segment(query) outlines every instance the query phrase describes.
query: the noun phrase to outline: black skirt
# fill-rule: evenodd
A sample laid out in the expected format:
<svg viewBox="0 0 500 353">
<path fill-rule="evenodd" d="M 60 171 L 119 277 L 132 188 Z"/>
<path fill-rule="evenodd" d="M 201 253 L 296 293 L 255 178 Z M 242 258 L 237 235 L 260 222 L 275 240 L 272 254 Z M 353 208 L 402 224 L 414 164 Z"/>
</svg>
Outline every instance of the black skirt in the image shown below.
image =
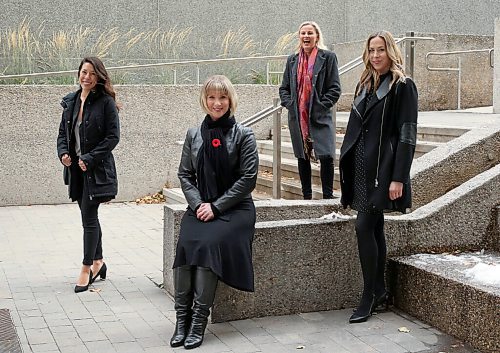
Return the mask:
<svg viewBox="0 0 500 353">
<path fill-rule="evenodd" d="M 250 292 L 254 292 L 254 277 L 252 259 L 252 244 L 255 231 L 255 207 L 251 199 L 246 199 L 220 216 L 209 222 L 204 222 L 197 219 L 194 212 L 188 207 L 181 221 L 179 238 L 173 268 L 185 265 L 197 266 L 210 268 L 218 277 L 222 281 L 228 285 L 237 289 Z"/>
</svg>

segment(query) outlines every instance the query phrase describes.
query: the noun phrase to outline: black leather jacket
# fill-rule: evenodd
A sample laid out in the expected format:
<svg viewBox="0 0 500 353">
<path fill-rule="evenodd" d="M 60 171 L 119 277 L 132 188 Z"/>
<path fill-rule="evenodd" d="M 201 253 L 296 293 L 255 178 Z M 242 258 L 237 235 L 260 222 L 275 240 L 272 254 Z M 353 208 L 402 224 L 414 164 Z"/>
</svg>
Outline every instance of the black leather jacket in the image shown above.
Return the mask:
<svg viewBox="0 0 500 353">
<path fill-rule="evenodd" d="M 230 169 L 233 170 L 238 177 L 234 184 L 220 197 L 212 203 L 219 212 L 223 213 L 245 199 L 251 198 L 251 193 L 256 184 L 259 163 L 256 142 L 252 129 L 237 123 L 225 134 L 225 140 L 228 150 Z M 198 152 L 202 144 L 201 127 L 190 128 L 187 132 L 183 148 L 178 174 L 182 189 L 190 208 L 194 211 L 202 203 L 207 201 L 202 200 L 196 181 L 197 158 Z"/>
</svg>

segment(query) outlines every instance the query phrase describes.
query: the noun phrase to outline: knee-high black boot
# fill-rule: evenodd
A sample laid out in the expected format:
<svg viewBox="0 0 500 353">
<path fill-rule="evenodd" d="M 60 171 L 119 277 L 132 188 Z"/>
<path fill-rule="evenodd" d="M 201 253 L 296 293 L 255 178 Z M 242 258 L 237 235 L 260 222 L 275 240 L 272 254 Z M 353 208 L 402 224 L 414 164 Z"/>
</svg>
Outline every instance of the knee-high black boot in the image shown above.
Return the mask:
<svg viewBox="0 0 500 353">
<path fill-rule="evenodd" d="M 349 320 L 350 323 L 357 323 L 366 321 L 369 317 L 371 315 L 374 303 L 374 292 L 377 273 L 378 250 L 374 235 L 375 224 L 376 224 L 378 215 L 359 212 L 356 221 L 356 230 L 360 262 L 363 276 L 363 291 L 359 306 Z"/>
<path fill-rule="evenodd" d="M 320 161 L 320 172 L 322 187 L 323 199 L 333 199 L 334 170 L 334 165 L 333 158 L 321 158 Z"/>
<path fill-rule="evenodd" d="M 311 167 L 310 160 L 301 158 L 298 158 L 298 167 L 299 175 L 301 183 L 303 197 L 306 201 L 312 199 L 312 190 L 311 171 Z"/>
<path fill-rule="evenodd" d="M 193 282 L 194 268 L 191 266 L 182 266 L 180 267 L 174 268 L 174 277 L 175 299 L 176 321 L 175 330 L 170 342 L 171 347 L 178 347 L 183 345 L 191 323 L 193 300 Z"/>
<path fill-rule="evenodd" d="M 217 277 L 209 268 L 197 267 L 196 270 L 194 284 L 194 305 L 191 325 L 184 343 L 185 350 L 195 348 L 201 345 L 203 341 L 205 329 L 207 325 L 211 307 L 212 307 L 214 301 L 216 289 L 218 281 Z"/>
</svg>

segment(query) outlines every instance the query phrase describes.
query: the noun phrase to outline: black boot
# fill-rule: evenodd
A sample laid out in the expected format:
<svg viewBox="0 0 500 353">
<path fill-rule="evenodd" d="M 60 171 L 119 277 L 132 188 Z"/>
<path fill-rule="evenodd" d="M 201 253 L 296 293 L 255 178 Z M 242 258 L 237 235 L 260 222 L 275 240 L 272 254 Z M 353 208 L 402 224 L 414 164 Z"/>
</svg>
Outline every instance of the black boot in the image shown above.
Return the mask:
<svg viewBox="0 0 500 353">
<path fill-rule="evenodd" d="M 185 349 L 192 349 L 200 346 L 203 341 L 205 329 L 207 325 L 211 307 L 212 307 L 214 301 L 216 289 L 218 281 L 217 277 L 209 268 L 197 267 L 196 270 L 194 282 L 194 305 L 191 325 L 184 344 Z"/>
<path fill-rule="evenodd" d="M 170 347 L 178 347 L 183 345 L 191 323 L 193 299 L 193 284 L 192 286 L 194 272 L 194 268 L 190 266 L 182 266 L 180 267 L 174 268 L 175 307 L 176 313 L 176 321 L 175 330 L 170 342 Z"/>
<path fill-rule="evenodd" d="M 321 158 L 320 161 L 320 172 L 322 187 L 323 199 L 332 199 L 333 197 L 334 170 L 334 165 L 333 158 Z"/>
<path fill-rule="evenodd" d="M 369 293 L 363 293 L 360 303 L 358 307 L 349 319 L 349 323 L 358 323 L 365 322 L 371 315 L 373 311 L 375 298 L 374 298 L 373 294 Z"/>
<path fill-rule="evenodd" d="M 311 171 L 311 167 L 310 160 L 301 158 L 298 158 L 298 167 L 299 175 L 301 183 L 302 191 L 304 200 L 312 200 L 312 192 Z"/>
</svg>

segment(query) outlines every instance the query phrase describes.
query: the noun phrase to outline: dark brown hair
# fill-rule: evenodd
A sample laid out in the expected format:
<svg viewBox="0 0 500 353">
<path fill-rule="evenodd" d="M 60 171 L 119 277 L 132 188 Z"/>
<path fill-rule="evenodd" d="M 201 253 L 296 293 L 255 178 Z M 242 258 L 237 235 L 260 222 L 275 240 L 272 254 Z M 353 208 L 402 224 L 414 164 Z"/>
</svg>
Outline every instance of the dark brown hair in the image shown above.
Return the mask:
<svg viewBox="0 0 500 353">
<path fill-rule="evenodd" d="M 97 57 L 84 57 L 79 66 L 78 71 L 78 76 L 79 78 L 82 67 L 86 62 L 92 65 L 97 75 L 97 82 L 96 89 L 102 89 L 106 93 L 112 97 L 115 102 L 117 109 L 119 110 L 121 105 L 116 101 L 116 94 L 112 85 L 111 80 L 107 71 L 102 61 Z"/>
</svg>

